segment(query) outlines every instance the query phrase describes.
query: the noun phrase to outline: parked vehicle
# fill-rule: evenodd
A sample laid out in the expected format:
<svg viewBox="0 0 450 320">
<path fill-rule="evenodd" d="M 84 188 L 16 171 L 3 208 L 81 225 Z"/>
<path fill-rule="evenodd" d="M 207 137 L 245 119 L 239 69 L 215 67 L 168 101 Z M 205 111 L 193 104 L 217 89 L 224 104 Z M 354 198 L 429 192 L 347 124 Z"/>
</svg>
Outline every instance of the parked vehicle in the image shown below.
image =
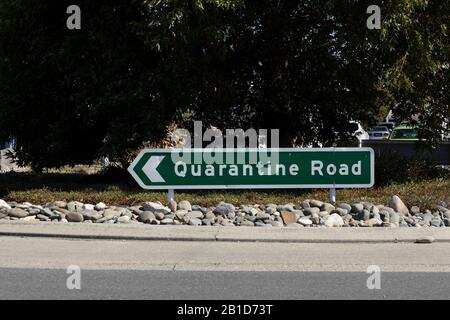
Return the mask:
<svg viewBox="0 0 450 320">
<path fill-rule="evenodd" d="M 389 137 L 389 140 L 394 140 L 398 141 L 401 140 L 410 141 L 419 140 L 418 135 L 419 131 L 417 127 L 409 126 L 400 126 L 394 128 Z"/>
<path fill-rule="evenodd" d="M 377 126 L 383 126 L 388 128 L 389 132 L 392 132 L 395 127 L 395 122 L 380 122 L 382 123 L 378 123 Z"/>
<path fill-rule="evenodd" d="M 370 141 L 371 140 L 381 140 L 388 139 L 390 135 L 390 131 L 388 127 L 384 126 L 375 126 L 368 132 Z"/>
</svg>

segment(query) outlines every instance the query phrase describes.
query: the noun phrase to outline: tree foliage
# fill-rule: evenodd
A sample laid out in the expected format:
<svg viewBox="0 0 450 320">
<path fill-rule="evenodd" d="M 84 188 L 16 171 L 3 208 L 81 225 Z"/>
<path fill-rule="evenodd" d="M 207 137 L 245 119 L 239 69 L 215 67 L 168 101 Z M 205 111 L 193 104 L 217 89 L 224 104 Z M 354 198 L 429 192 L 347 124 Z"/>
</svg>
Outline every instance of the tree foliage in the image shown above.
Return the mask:
<svg viewBox="0 0 450 320">
<path fill-rule="evenodd" d="M 19 162 L 40 168 L 90 162 L 98 157 L 108 155 L 115 160 L 146 142 L 158 142 L 169 122 L 189 126 L 194 119 L 221 128 L 280 128 L 282 145 L 330 145 L 352 134 L 348 124 L 352 119 L 372 126 L 382 108 L 390 107 L 399 120 L 407 120 L 413 115 L 419 115 L 420 125 L 432 143 L 449 128 L 449 35 L 450 3 L 446 1 L 406 0 L 393 1 L 311 0 L 300 1 L 258 0 L 143 0 L 77 1 L 82 10 L 82 30 L 65 29 L 67 1 L 5 0 L 0 3 L 0 138 L 17 137 Z M 372 4 L 380 5 L 382 14 L 382 30 L 368 30 L 366 8 Z"/>
</svg>

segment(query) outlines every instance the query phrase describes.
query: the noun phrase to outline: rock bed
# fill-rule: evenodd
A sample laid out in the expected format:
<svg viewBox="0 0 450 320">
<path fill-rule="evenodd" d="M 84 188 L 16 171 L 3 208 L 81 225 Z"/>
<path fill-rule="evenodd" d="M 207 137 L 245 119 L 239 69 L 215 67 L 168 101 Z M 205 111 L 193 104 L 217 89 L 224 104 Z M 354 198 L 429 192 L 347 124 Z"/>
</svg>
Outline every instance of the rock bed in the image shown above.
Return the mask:
<svg viewBox="0 0 450 320">
<path fill-rule="evenodd" d="M 165 206 L 158 202 L 145 202 L 141 204 L 132 206 L 108 206 L 104 203 L 92 204 L 86 204 L 75 201 L 68 202 L 62 201 L 56 201 L 43 205 L 36 205 L 29 203 L 6 202 L 0 199 L 0 220 L 38 221 L 61 222 L 120 224 L 138 224 L 212 226 L 247 226 L 270 227 L 418 227 L 450 227 L 450 210 L 444 202 L 437 206 L 435 210 L 423 210 L 415 206 L 407 208 L 399 197 L 393 196 L 389 205 L 378 205 L 367 202 L 331 204 L 316 200 L 306 200 L 298 204 L 289 204 L 279 205 L 275 204 L 234 206 L 228 203 L 220 203 L 215 207 L 204 207 L 196 205 L 191 205 L 188 201 L 172 202 Z"/>
</svg>

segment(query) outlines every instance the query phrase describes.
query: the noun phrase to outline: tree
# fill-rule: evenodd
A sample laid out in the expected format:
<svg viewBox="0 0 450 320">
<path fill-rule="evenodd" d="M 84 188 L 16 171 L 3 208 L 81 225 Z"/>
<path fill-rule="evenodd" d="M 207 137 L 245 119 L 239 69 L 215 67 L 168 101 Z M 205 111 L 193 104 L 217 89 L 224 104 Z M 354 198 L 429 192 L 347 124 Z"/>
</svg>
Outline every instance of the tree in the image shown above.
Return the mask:
<svg viewBox="0 0 450 320">
<path fill-rule="evenodd" d="M 418 114 L 423 132 L 434 144 L 441 132 L 449 131 L 449 53 L 448 30 L 450 10 L 448 1 L 403 0 L 397 1 L 377 1 L 382 13 L 381 31 L 366 28 L 367 8 L 373 1 L 306 0 L 302 1 L 256 0 L 141 0 L 77 1 L 82 10 L 82 30 L 66 30 L 65 25 L 67 1 L 8 0 L 0 2 L 0 139 L 15 135 L 18 147 L 17 156 L 21 164 L 32 164 L 36 169 L 79 163 L 90 163 L 98 157 L 108 155 L 114 160 L 124 160 L 123 155 L 145 143 L 159 141 L 170 122 L 190 127 L 194 119 L 221 128 L 280 128 L 282 145 L 330 145 L 350 137 L 349 121 L 354 120 L 373 125 L 382 108 L 390 107 L 401 121 Z"/>
<path fill-rule="evenodd" d="M 382 10 L 382 30 L 370 30 L 366 27 L 367 9 L 373 1 L 185 1 L 158 1 L 164 26 L 159 44 L 170 49 L 170 65 L 177 78 L 182 79 L 185 107 L 193 119 L 199 119 L 222 128 L 231 125 L 260 128 L 280 128 L 283 146 L 294 142 L 301 145 L 333 144 L 338 140 L 348 138 L 351 132 L 348 125 L 350 120 L 358 120 L 368 126 L 374 124 L 381 108 L 392 108 L 398 121 L 411 120 L 413 115 L 419 114 L 420 124 L 431 143 L 435 143 L 441 132 L 450 128 L 441 120 L 449 114 L 448 83 L 448 39 L 447 30 L 450 14 L 449 4 L 445 1 L 377 1 Z"/>
<path fill-rule="evenodd" d="M 89 164 L 98 157 L 108 155 L 113 160 L 120 160 L 128 151 L 139 147 L 143 141 L 151 141 L 161 137 L 168 122 L 169 109 L 161 107 L 163 92 L 169 89 L 154 76 L 154 67 L 159 64 L 158 55 L 148 47 L 142 35 L 150 30 L 140 30 L 136 23 L 145 18 L 146 7 L 142 2 L 121 0 L 95 1 L 77 1 L 82 10 L 82 30 L 70 30 L 66 29 L 66 9 L 72 2 L 66 1 L 17 0 L 0 2 L 0 140 L 13 136 L 17 139 L 17 157 L 21 165 L 31 164 L 35 170 L 69 164 Z"/>
</svg>

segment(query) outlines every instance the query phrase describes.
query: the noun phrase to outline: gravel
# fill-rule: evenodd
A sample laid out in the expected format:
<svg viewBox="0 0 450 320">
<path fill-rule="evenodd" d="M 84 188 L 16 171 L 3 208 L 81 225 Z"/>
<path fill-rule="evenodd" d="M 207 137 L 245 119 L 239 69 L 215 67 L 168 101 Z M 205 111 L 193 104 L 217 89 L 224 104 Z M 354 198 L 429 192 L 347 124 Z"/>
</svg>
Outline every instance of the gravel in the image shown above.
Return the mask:
<svg viewBox="0 0 450 320">
<path fill-rule="evenodd" d="M 393 196 L 388 204 L 375 204 L 368 202 L 342 203 L 333 204 L 311 199 L 307 199 L 300 203 L 274 204 L 249 204 L 237 206 L 229 203 L 221 202 L 215 207 L 204 207 L 196 205 L 184 200 L 179 202 L 171 201 L 167 206 L 158 202 L 146 202 L 129 206 L 113 206 L 101 202 L 96 204 L 83 203 L 76 201 L 67 202 L 63 201 L 56 201 L 44 204 L 39 204 L 8 202 L 0 199 L 0 220 L 9 220 L 31 222 L 90 223 L 97 223 L 118 224 L 127 223 L 172 225 L 215 226 L 298 227 L 387 227 L 391 228 L 404 227 L 424 227 L 437 228 L 450 226 L 450 210 L 447 204 L 441 202 L 432 210 L 415 206 L 407 208 L 399 197 Z"/>
</svg>

